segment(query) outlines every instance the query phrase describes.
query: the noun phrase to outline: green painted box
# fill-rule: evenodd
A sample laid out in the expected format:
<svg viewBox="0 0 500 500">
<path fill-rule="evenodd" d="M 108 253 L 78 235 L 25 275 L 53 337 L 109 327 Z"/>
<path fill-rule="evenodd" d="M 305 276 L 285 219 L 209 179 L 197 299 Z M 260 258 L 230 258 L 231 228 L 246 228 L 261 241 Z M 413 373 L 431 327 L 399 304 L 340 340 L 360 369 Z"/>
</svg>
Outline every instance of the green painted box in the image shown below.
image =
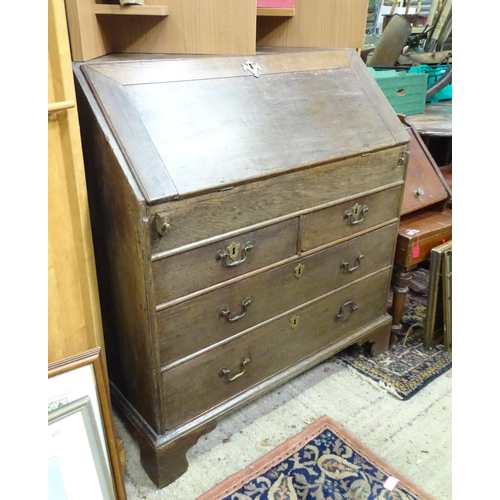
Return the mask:
<svg viewBox="0 0 500 500">
<path fill-rule="evenodd" d="M 376 81 L 396 113 L 405 115 L 422 114 L 425 110 L 428 73 L 410 73 L 406 70 L 388 69 L 378 69 L 369 67 L 368 69 Z"/>
</svg>

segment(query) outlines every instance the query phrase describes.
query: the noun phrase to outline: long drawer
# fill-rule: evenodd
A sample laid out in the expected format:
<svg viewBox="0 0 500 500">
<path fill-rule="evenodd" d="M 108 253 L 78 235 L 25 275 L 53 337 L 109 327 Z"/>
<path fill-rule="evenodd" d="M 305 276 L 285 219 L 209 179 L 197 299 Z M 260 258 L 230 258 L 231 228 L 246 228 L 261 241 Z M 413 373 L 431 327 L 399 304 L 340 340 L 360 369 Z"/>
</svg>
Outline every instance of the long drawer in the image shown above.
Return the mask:
<svg viewBox="0 0 500 500">
<path fill-rule="evenodd" d="M 348 236 L 398 217 L 402 192 L 402 186 L 392 188 L 361 197 L 354 200 L 304 215 L 301 224 L 301 251 L 307 251 L 334 241 L 340 238 Z"/>
<path fill-rule="evenodd" d="M 376 271 L 391 265 L 394 252 L 394 242 L 398 227 L 395 223 L 364 235 L 356 237 L 296 261 L 245 279 L 161 311 L 157 315 L 158 328 L 160 339 L 160 356 L 162 365 L 166 365 L 239 333 L 258 324 Z"/>
<path fill-rule="evenodd" d="M 166 423 L 166 430 L 173 428 L 212 408 L 330 345 L 380 317 L 386 310 L 387 294 L 391 268 L 387 268 L 382 271 L 356 282 L 306 306 L 218 347 L 163 372 L 162 379 Z"/>
<path fill-rule="evenodd" d="M 167 257 L 153 262 L 153 271 L 156 302 L 158 304 L 180 297 L 230 279 L 240 275 L 293 256 L 297 253 L 298 219 L 294 218 L 234 237 Z"/>
</svg>

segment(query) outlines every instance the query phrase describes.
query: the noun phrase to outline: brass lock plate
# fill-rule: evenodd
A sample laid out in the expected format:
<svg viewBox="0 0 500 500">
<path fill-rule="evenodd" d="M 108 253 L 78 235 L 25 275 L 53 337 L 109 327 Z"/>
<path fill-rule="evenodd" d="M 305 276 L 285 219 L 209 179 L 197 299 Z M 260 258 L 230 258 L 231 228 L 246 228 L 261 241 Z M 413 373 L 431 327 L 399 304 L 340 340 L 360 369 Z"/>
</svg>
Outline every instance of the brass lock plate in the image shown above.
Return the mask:
<svg viewBox="0 0 500 500">
<path fill-rule="evenodd" d="M 352 213 L 353 217 L 357 219 L 361 213 L 361 209 L 362 207 L 357 202 L 352 208 Z"/>
<path fill-rule="evenodd" d="M 237 257 L 239 254 L 241 245 L 238 243 L 234 243 L 234 242 L 229 246 L 227 247 L 228 253 L 229 258 L 234 261 Z"/>
<path fill-rule="evenodd" d="M 301 277 L 304 271 L 305 265 L 300 263 L 294 269 L 295 276 L 298 280 Z"/>
</svg>

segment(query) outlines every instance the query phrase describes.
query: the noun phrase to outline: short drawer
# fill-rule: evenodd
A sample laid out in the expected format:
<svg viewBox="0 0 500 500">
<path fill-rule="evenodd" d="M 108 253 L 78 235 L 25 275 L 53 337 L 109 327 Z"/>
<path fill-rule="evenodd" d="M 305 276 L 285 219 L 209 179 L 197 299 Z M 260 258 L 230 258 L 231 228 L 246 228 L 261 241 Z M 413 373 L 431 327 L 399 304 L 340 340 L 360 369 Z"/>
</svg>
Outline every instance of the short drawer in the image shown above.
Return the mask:
<svg viewBox="0 0 500 500">
<path fill-rule="evenodd" d="M 342 339 L 356 330 L 376 320 L 385 313 L 387 305 L 387 295 L 391 269 L 389 268 L 335 292 L 322 299 L 233 340 L 163 372 L 162 379 L 167 430 L 183 423 L 262 382 L 266 379 Z"/>
<path fill-rule="evenodd" d="M 161 311 L 157 315 L 157 320 L 160 342 L 161 365 L 166 365 L 235 335 L 262 322 L 328 293 L 351 282 L 392 264 L 394 252 L 394 244 L 398 228 L 397 223 L 387 226 L 336 245 L 293 262 L 242 280 Z"/>
<path fill-rule="evenodd" d="M 399 217 L 399 213 L 402 190 L 401 185 L 388 189 L 328 208 L 304 215 L 301 224 L 301 251 L 307 251 L 354 234 L 358 232 Z"/>
<path fill-rule="evenodd" d="M 294 218 L 280 223 L 269 226 L 228 239 L 157 260 L 152 262 L 156 303 L 159 304 L 188 294 L 225 281 L 235 277 L 293 256 L 297 253 L 298 219 Z"/>
</svg>

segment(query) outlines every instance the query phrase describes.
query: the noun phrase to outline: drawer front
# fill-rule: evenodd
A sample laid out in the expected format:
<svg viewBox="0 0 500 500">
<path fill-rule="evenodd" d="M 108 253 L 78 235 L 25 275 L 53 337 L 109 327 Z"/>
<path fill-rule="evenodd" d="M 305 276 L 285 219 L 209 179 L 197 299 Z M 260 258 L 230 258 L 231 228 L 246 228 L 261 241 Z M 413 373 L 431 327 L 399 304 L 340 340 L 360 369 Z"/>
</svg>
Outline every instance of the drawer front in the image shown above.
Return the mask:
<svg viewBox="0 0 500 500">
<path fill-rule="evenodd" d="M 301 251 L 307 251 L 348 236 L 385 222 L 399 217 L 399 212 L 402 188 L 398 186 L 369 195 L 309 214 L 304 215 L 301 224 Z"/>
<path fill-rule="evenodd" d="M 153 255 L 168 251 L 212 237 L 305 210 L 310 210 L 323 204 L 385 186 L 397 182 L 402 182 L 405 174 L 404 164 L 400 160 L 400 154 L 406 150 L 406 146 L 377 152 L 365 156 L 352 158 L 262 180 L 225 190 L 182 200 L 169 202 L 155 207 L 153 212 L 167 212 L 169 228 L 161 238 L 151 223 L 151 242 Z"/>
<path fill-rule="evenodd" d="M 152 262 L 155 294 L 157 305 L 168 301 L 225 281 L 235 277 L 293 256 L 297 254 L 298 219 L 296 218 L 254 231 Z"/>
<path fill-rule="evenodd" d="M 394 244 L 398 227 L 395 223 L 344 242 L 299 260 L 262 273 L 200 296 L 159 312 L 157 318 L 160 341 L 161 364 L 166 365 L 239 333 L 258 324 L 376 271 L 391 265 L 394 253 Z"/>
<path fill-rule="evenodd" d="M 276 320 L 188 361 L 163 372 L 162 377 L 166 423 L 166 430 L 181 424 L 258 384 L 273 375 L 338 341 L 351 333 L 375 320 L 385 313 L 387 305 L 387 295 L 391 269 L 387 269 L 335 292 L 316 302 Z"/>
</svg>

